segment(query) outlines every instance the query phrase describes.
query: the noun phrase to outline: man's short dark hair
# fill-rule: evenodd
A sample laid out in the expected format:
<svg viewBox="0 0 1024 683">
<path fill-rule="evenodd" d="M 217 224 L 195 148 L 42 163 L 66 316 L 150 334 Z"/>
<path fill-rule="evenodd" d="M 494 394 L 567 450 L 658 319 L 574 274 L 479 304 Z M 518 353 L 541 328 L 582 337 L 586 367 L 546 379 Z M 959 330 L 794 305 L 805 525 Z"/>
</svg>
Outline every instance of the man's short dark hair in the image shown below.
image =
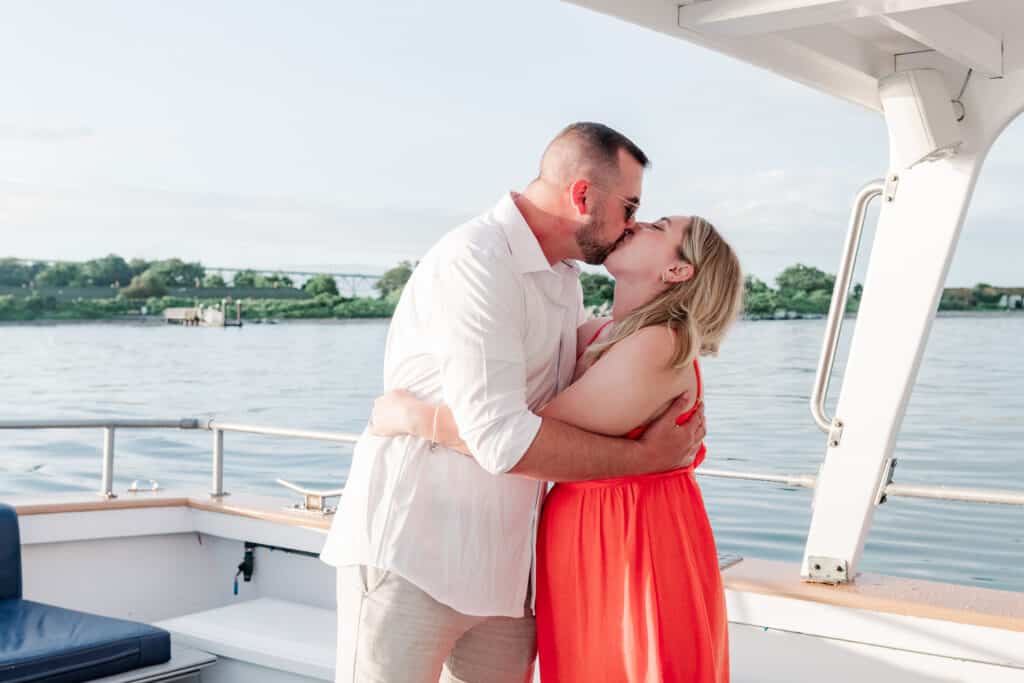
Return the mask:
<svg viewBox="0 0 1024 683">
<path fill-rule="evenodd" d="M 649 160 L 646 154 L 633 142 L 623 134 L 603 124 L 592 122 L 576 122 L 564 128 L 555 139 L 570 138 L 575 138 L 583 147 L 587 148 L 588 156 L 617 166 L 619 149 L 623 149 L 639 163 L 645 169 L 649 164 Z"/>
</svg>

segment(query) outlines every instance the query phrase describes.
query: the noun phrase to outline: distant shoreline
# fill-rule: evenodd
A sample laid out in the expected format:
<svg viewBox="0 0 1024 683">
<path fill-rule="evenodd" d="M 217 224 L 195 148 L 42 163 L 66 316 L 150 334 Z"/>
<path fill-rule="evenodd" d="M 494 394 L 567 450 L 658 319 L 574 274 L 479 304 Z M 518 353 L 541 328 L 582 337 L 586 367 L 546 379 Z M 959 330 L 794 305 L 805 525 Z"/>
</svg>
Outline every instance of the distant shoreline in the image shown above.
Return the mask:
<svg viewBox="0 0 1024 683">
<path fill-rule="evenodd" d="M 0 328 L 7 327 L 53 327 L 67 325 L 79 326 L 84 325 L 133 326 L 144 327 L 181 327 L 166 323 L 162 316 L 135 316 L 127 317 L 84 319 L 37 319 L 21 321 L 0 321 Z M 390 318 L 367 318 L 363 317 L 343 318 L 311 318 L 291 318 L 267 320 L 268 321 L 243 320 L 244 327 L 253 326 L 260 327 L 300 323 L 324 325 L 337 324 L 350 324 L 355 323 L 362 324 L 382 321 L 390 321 Z M 223 329 L 216 327 L 210 327 L 209 329 Z"/>
<path fill-rule="evenodd" d="M 88 319 L 71 319 L 47 318 L 19 321 L 0 321 L 0 327 L 52 327 L 68 325 L 151 326 L 168 327 L 161 314 L 151 316 L 138 316 Z M 245 326 L 283 325 L 304 324 L 331 325 L 336 324 L 365 324 L 381 321 L 389 321 L 391 318 L 324 318 L 310 317 L 308 318 L 293 318 L 269 319 L 264 321 L 244 320 Z M 1024 311 L 1014 310 L 981 310 L 979 311 L 938 311 L 937 318 L 968 318 L 973 317 L 996 318 L 1005 318 L 1024 317 Z M 824 319 L 824 314 L 799 318 L 744 318 L 744 322 L 809 322 Z M 856 319 L 856 313 L 847 313 L 845 319 Z"/>
</svg>

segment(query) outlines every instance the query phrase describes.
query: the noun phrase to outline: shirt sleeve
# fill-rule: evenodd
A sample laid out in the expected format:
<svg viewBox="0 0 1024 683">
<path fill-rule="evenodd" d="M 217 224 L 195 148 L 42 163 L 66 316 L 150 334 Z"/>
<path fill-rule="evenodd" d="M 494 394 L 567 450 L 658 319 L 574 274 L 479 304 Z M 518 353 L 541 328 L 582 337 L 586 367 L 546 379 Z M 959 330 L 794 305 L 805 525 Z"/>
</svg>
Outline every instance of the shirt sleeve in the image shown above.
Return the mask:
<svg viewBox="0 0 1024 683">
<path fill-rule="evenodd" d="M 449 257 L 437 273 L 433 296 L 433 314 L 431 323 L 437 343 L 435 354 L 439 362 L 444 401 L 451 409 L 461 437 L 481 467 L 493 474 L 506 473 L 517 464 L 532 443 L 541 425 L 541 418 L 529 410 L 527 402 L 527 367 L 524 346 L 526 320 L 523 284 L 510 258 L 483 252 L 465 246 Z"/>
</svg>

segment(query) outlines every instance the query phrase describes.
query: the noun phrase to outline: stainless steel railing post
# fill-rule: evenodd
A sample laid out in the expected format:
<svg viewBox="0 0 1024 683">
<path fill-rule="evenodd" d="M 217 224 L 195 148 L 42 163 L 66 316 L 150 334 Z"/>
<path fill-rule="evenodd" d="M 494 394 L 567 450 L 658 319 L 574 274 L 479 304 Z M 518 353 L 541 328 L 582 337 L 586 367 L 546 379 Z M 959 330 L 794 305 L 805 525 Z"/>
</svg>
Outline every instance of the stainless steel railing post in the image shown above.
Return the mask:
<svg viewBox="0 0 1024 683">
<path fill-rule="evenodd" d="M 112 427 L 105 427 L 103 431 L 104 436 L 101 486 L 100 495 L 108 499 L 112 499 L 117 497 L 113 491 L 114 446 L 115 444 L 115 429 Z"/>
<path fill-rule="evenodd" d="M 830 447 L 838 446 L 842 427 L 841 422 L 826 415 L 825 402 L 829 386 L 854 269 L 865 222 L 867 208 L 871 201 L 884 192 L 885 184 L 882 179 L 874 179 L 859 190 L 855 198 L 834 288 L 826 325 L 826 330 L 810 401 L 810 410 L 817 426 L 823 431 L 830 434 Z"/>
<path fill-rule="evenodd" d="M 224 489 L 223 481 L 224 475 L 224 432 L 219 429 L 212 429 L 213 439 L 212 488 L 210 494 L 210 498 L 221 498 L 229 494 Z"/>
</svg>

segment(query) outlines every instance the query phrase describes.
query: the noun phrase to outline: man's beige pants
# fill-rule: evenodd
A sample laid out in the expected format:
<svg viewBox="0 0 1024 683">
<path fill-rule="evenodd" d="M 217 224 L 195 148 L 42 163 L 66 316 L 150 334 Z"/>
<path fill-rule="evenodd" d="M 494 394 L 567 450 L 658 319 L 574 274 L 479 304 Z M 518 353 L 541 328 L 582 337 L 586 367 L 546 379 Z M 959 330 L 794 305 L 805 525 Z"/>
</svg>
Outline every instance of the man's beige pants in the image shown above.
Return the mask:
<svg viewBox="0 0 1024 683">
<path fill-rule="evenodd" d="M 335 683 L 456 683 L 527 683 L 532 680 L 536 648 L 535 620 L 532 616 L 517 618 L 468 616 L 440 603 L 399 575 L 363 566 L 349 566 L 337 568 L 337 599 L 338 627 Z"/>
</svg>

